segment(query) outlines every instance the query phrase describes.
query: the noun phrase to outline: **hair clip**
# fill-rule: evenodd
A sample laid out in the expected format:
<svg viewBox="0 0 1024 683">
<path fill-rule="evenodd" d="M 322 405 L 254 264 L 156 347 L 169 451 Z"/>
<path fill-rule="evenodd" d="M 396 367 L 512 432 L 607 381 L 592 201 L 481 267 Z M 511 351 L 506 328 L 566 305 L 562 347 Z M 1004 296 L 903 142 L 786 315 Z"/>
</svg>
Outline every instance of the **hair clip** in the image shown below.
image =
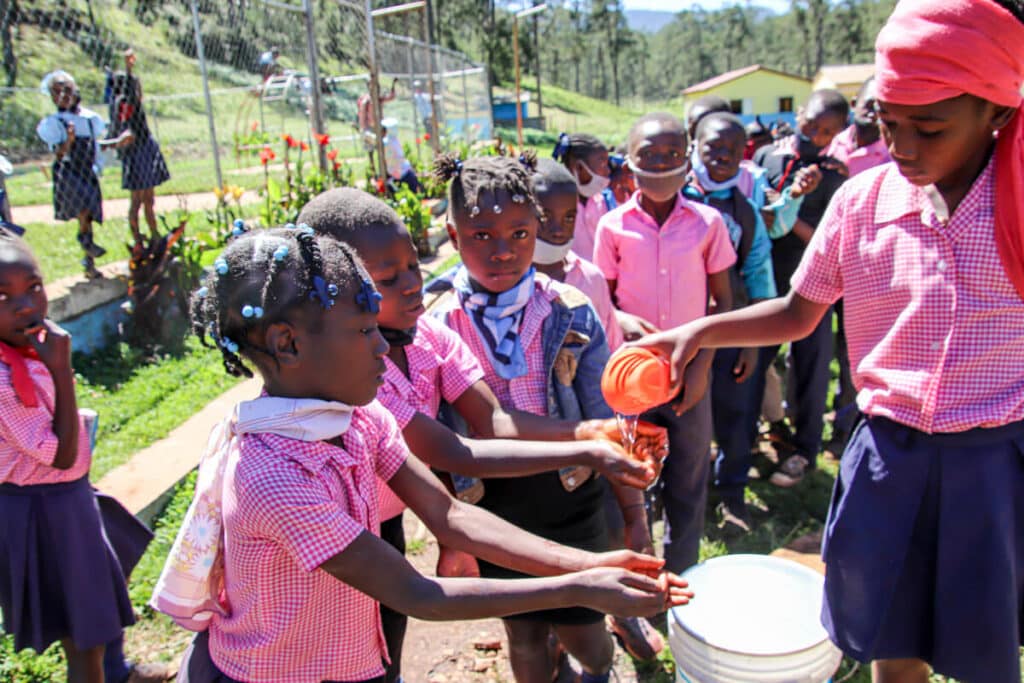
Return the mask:
<svg viewBox="0 0 1024 683">
<path fill-rule="evenodd" d="M 329 285 L 319 274 L 312 277 L 312 289 L 309 294 L 310 300 L 319 300 L 320 305 L 326 310 L 328 310 L 335 305 L 335 300 L 331 294 L 331 287 L 333 286 L 336 295 L 337 289 L 336 285 Z"/>
<path fill-rule="evenodd" d="M 225 349 L 232 353 L 238 354 L 239 348 L 237 343 L 226 337 L 223 337 L 220 341 L 220 345 Z"/>
<path fill-rule="evenodd" d="M 365 277 L 361 279 L 360 290 L 356 296 L 356 301 L 359 306 L 365 310 L 372 313 L 378 313 L 380 310 L 380 303 L 382 296 L 373 286 L 372 282 L 368 280 Z"/>
<path fill-rule="evenodd" d="M 470 217 L 478 217 L 481 212 L 479 206 L 474 205 L 470 210 Z"/>
<path fill-rule="evenodd" d="M 495 214 L 501 214 L 502 212 L 502 208 L 499 204 L 495 204 L 492 209 Z"/>
<path fill-rule="evenodd" d="M 454 165 L 454 172 L 452 173 L 453 177 L 459 177 L 463 169 L 463 160 L 456 158 Z"/>
<path fill-rule="evenodd" d="M 306 223 L 302 223 L 297 226 L 297 230 L 301 233 L 299 234 L 315 235 L 314 229 Z"/>
<path fill-rule="evenodd" d="M 512 201 L 517 204 L 521 204 L 525 203 L 526 199 L 525 195 L 519 194 L 514 194 L 512 197 Z"/>
<path fill-rule="evenodd" d="M 280 245 L 273 253 L 273 260 L 277 262 L 281 262 L 288 256 L 289 252 L 289 247 L 286 245 Z"/>
<path fill-rule="evenodd" d="M 215 260 L 214 265 L 216 272 L 220 275 L 224 275 L 228 273 L 229 269 L 228 262 L 222 257 Z"/>
<path fill-rule="evenodd" d="M 231 234 L 236 237 L 241 235 L 246 231 L 246 227 L 244 222 L 240 217 L 234 220 L 232 229 Z"/>
<path fill-rule="evenodd" d="M 262 307 L 256 306 L 252 306 L 247 304 L 242 307 L 241 313 L 244 318 L 253 318 L 259 319 L 263 317 L 264 311 Z"/>
<path fill-rule="evenodd" d="M 570 140 L 568 134 L 563 131 L 559 136 L 551 157 L 558 161 L 562 161 L 566 152 L 570 149 Z"/>
<path fill-rule="evenodd" d="M 208 296 L 208 288 L 205 286 L 201 286 L 196 292 L 197 297 L 203 299 Z"/>
</svg>

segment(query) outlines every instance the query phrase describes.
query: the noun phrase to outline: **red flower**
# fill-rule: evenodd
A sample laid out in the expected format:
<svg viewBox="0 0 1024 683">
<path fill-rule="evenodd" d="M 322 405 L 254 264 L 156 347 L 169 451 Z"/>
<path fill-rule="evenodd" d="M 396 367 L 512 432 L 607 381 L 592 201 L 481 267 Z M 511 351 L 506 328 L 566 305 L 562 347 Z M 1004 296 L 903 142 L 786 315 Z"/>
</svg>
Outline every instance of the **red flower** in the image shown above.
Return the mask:
<svg viewBox="0 0 1024 683">
<path fill-rule="evenodd" d="M 339 162 L 335 161 L 333 163 L 333 167 L 334 171 L 338 171 L 342 166 L 343 165 Z"/>
<path fill-rule="evenodd" d="M 432 138 L 431 137 L 430 133 L 425 133 L 423 137 L 424 141 L 428 141 Z"/>
<path fill-rule="evenodd" d="M 385 194 L 385 183 L 383 179 L 376 179 L 375 183 L 377 194 L 381 195 Z"/>
<path fill-rule="evenodd" d="M 325 147 L 329 144 L 330 140 L 330 136 L 327 134 L 313 134 L 318 143 L 321 147 Z"/>
<path fill-rule="evenodd" d="M 290 134 L 283 134 L 282 138 L 289 148 L 294 148 L 299 147 L 299 142 L 294 139 Z"/>
<path fill-rule="evenodd" d="M 266 146 L 260 151 L 259 156 L 262 165 L 266 165 L 272 160 L 276 158 L 276 155 L 272 149 L 268 146 Z"/>
<path fill-rule="evenodd" d="M 418 146 L 423 143 L 423 138 L 419 138 L 418 136 L 415 141 L 416 145 Z"/>
<path fill-rule="evenodd" d="M 309 151 L 309 146 L 305 141 L 301 141 L 300 143 L 300 147 L 301 151 Z"/>
<path fill-rule="evenodd" d="M 333 149 L 328 151 L 326 155 L 327 159 L 332 160 L 330 161 L 335 161 L 338 155 L 338 151 L 337 149 Z"/>
<path fill-rule="evenodd" d="M 259 122 L 255 120 L 251 122 L 251 129 L 252 133 L 257 131 L 259 127 Z"/>
</svg>

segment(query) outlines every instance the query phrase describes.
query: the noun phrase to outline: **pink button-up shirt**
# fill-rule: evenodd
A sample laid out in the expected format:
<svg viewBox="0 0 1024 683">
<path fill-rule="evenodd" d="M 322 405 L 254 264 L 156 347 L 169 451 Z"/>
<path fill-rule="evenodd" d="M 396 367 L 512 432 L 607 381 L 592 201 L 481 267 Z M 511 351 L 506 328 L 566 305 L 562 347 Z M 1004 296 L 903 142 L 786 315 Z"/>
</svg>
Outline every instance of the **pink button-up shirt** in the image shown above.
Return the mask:
<svg viewBox="0 0 1024 683">
<path fill-rule="evenodd" d="M 594 257 L 596 231 L 600 219 L 608 210 L 602 195 L 599 193 L 584 201 L 578 199 L 572 250 L 581 257 L 589 261 L 593 261 Z"/>
<path fill-rule="evenodd" d="M 451 311 L 447 317 L 447 325 L 463 339 L 483 367 L 484 379 L 504 408 L 512 408 L 542 416 L 548 415 L 547 391 L 548 372 L 544 365 L 542 337 L 540 333 L 545 319 L 552 312 L 551 302 L 559 296 L 561 284 L 553 281 L 542 273 L 537 273 L 534 282 L 535 291 L 525 306 L 520 327 L 520 339 L 527 364 L 527 373 L 520 377 L 507 380 L 498 375 L 488 360 L 484 344 L 469 315 L 461 308 Z"/>
<path fill-rule="evenodd" d="M 341 552 L 365 530 L 379 535 L 378 478 L 389 480 L 407 459 L 407 449 L 392 415 L 377 402 L 355 409 L 349 429 L 341 436 L 344 449 L 324 442 L 304 442 L 266 433 L 244 435 L 237 466 L 225 472 L 223 508 L 225 541 L 225 588 L 231 615 L 214 617 L 210 624 L 211 656 L 218 667 L 230 677 L 251 682 L 319 683 L 324 680 L 362 680 L 381 675 L 386 651 L 377 601 L 318 569 L 321 564 Z"/>
<path fill-rule="evenodd" d="M 42 362 L 31 359 L 25 359 L 40 405 L 34 408 L 24 406 L 15 393 L 12 385 L 9 366 L 0 362 L 0 482 L 24 486 L 75 481 L 87 475 L 91 464 L 91 453 L 88 430 L 80 417 L 77 459 L 73 466 L 65 471 L 52 467 L 58 446 L 58 439 L 53 430 L 55 390 L 51 374 Z"/>
<path fill-rule="evenodd" d="M 387 366 L 383 384 L 378 391 L 377 398 L 394 416 L 403 431 L 418 412 L 436 419 L 442 398 L 452 404 L 470 387 L 484 377 L 484 372 L 470 349 L 458 335 L 439 321 L 429 316 L 422 316 L 418 321 L 414 342 L 405 347 L 409 373 L 408 377 L 388 357 L 384 358 Z M 381 520 L 388 520 L 402 512 L 406 507 L 384 482 L 380 482 L 381 508 Z"/>
<path fill-rule="evenodd" d="M 944 226 L 926 192 L 906 181 L 893 163 L 866 172 L 843 185 L 833 199 L 792 280 L 793 289 L 806 298 L 825 304 L 844 298 L 845 328 L 858 405 L 865 414 L 886 417 L 924 432 L 958 432 L 977 427 L 993 427 L 1024 419 L 1024 305 L 1001 265 L 994 238 L 994 174 L 991 162 Z"/>
<path fill-rule="evenodd" d="M 610 351 L 615 351 L 624 341 L 624 335 L 615 315 L 615 311 L 606 279 L 600 269 L 590 261 L 581 258 L 571 252 L 566 256 L 568 267 L 565 278 L 565 282 L 575 287 L 587 295 L 596 311 L 604 329 Z"/>
<path fill-rule="evenodd" d="M 871 168 L 890 162 L 891 158 L 884 140 L 880 138 L 873 143 L 863 147 L 857 147 L 855 126 L 851 125 L 836 136 L 823 154 L 834 158 L 846 164 L 851 178 Z"/>
<path fill-rule="evenodd" d="M 678 197 L 674 208 L 662 227 L 639 204 L 639 190 L 629 201 L 604 216 L 599 223 L 595 256 L 595 262 L 607 279 L 616 281 L 615 296 L 621 310 L 640 316 L 660 328 L 665 329 L 686 323 L 706 314 L 708 299 L 707 277 L 733 266 L 737 258 L 727 228 L 719 212 L 713 208 Z"/>
</svg>

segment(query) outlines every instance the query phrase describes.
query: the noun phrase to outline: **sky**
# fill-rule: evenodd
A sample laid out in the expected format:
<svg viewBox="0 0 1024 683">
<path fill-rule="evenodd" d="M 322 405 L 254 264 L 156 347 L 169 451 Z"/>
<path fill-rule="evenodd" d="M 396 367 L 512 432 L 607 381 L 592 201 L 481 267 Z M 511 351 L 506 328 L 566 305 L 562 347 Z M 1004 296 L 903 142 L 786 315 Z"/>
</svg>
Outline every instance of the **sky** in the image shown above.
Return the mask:
<svg viewBox="0 0 1024 683">
<path fill-rule="evenodd" d="M 738 0 L 622 0 L 626 10 L 632 10 L 640 9 L 669 11 L 676 12 L 697 5 L 705 9 L 716 9 L 734 4 Z M 766 7 L 778 11 L 787 10 L 790 4 L 789 0 L 753 0 L 752 4 Z"/>
</svg>

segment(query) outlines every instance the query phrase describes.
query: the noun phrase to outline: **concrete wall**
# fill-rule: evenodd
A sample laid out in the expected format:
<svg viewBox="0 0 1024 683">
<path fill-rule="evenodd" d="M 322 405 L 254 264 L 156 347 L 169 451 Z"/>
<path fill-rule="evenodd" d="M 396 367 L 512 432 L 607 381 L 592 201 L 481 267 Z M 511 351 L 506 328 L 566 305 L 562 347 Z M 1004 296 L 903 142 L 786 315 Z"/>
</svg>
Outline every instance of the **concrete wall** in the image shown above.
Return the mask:
<svg viewBox="0 0 1024 683">
<path fill-rule="evenodd" d="M 87 280 L 80 276 L 66 278 L 46 286 L 49 302 L 49 317 L 64 327 L 71 333 L 73 350 L 89 354 L 102 348 L 119 335 L 119 329 L 128 317 L 121 307 L 128 297 L 127 263 L 116 263 L 100 268 L 105 277 L 94 280 Z"/>
</svg>

